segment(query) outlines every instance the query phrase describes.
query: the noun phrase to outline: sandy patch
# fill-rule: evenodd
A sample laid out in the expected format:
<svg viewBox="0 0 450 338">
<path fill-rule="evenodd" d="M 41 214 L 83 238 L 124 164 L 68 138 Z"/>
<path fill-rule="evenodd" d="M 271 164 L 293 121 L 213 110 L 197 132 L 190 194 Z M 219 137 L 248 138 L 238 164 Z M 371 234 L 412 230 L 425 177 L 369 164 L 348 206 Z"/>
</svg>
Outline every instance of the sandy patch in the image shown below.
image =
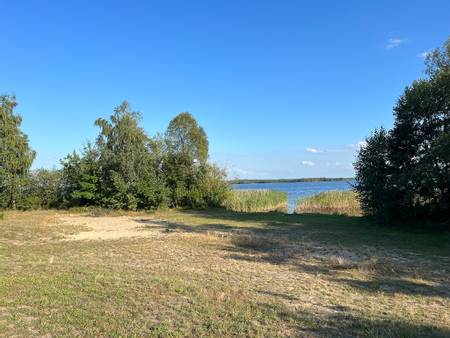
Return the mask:
<svg viewBox="0 0 450 338">
<path fill-rule="evenodd" d="M 72 235 L 66 236 L 65 240 L 110 240 L 122 238 L 141 237 L 155 237 L 162 233 L 163 229 L 160 223 L 149 218 L 124 216 L 116 217 L 99 217 L 87 216 L 72 215 L 60 218 L 64 222 L 73 225 L 86 227 L 90 230 L 80 232 Z"/>
</svg>

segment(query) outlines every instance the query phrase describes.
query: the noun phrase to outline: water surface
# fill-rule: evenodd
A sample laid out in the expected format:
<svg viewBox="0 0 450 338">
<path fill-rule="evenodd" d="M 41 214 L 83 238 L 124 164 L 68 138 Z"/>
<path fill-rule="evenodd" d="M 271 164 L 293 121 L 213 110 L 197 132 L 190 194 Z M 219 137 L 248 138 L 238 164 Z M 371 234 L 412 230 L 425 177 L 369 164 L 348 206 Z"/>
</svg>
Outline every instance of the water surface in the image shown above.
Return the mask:
<svg viewBox="0 0 450 338">
<path fill-rule="evenodd" d="M 282 183 L 253 183 L 233 184 L 232 187 L 237 190 L 254 189 L 261 189 L 282 191 L 288 193 L 288 212 L 292 213 L 295 208 L 297 200 L 304 197 L 313 195 L 321 192 L 333 190 L 350 190 L 355 182 L 353 181 L 321 181 L 317 182 L 304 182 Z"/>
</svg>

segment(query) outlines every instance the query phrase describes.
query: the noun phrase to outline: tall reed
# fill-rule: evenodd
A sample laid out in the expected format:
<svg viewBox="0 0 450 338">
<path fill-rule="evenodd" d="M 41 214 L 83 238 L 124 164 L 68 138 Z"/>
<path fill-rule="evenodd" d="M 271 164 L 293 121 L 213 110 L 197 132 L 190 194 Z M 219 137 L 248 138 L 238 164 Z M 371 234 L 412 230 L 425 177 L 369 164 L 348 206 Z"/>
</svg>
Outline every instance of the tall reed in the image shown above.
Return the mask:
<svg viewBox="0 0 450 338">
<path fill-rule="evenodd" d="M 288 200 L 287 193 L 278 191 L 268 190 L 232 190 L 229 195 L 224 204 L 224 207 L 229 210 L 240 212 L 269 212 L 273 211 L 286 212 L 287 210 Z"/>
<path fill-rule="evenodd" d="M 354 215 L 361 215 L 361 210 L 357 195 L 354 191 L 351 190 L 347 191 L 329 191 L 306 197 L 298 200 L 295 213 L 314 213 L 331 214 Z"/>
</svg>

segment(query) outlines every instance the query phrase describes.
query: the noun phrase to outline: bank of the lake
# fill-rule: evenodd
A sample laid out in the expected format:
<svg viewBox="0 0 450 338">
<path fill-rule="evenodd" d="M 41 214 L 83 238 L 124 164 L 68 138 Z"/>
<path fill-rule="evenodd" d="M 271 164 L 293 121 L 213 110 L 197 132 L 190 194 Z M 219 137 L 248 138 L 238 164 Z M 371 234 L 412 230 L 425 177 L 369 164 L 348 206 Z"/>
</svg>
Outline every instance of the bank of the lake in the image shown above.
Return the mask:
<svg viewBox="0 0 450 338">
<path fill-rule="evenodd" d="M 322 192 L 334 190 L 350 190 L 355 182 L 352 180 L 343 181 L 342 179 L 338 181 L 327 181 L 305 182 L 282 182 L 260 183 L 250 183 L 232 184 L 233 189 L 240 190 L 247 190 L 251 189 L 262 190 L 269 190 L 282 191 L 288 193 L 288 212 L 291 213 L 295 210 L 297 200 L 302 197 L 311 196 Z"/>
</svg>

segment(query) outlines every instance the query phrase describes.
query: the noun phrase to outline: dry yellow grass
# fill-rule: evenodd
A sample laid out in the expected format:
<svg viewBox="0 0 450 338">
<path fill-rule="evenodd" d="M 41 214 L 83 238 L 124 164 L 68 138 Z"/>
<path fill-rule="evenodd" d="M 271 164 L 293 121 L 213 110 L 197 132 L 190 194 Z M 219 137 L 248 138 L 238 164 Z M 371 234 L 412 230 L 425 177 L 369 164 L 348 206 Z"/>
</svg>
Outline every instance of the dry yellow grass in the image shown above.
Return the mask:
<svg viewBox="0 0 450 338">
<path fill-rule="evenodd" d="M 0 226 L 0 336 L 117 336 L 310 336 L 357 336 L 390 337 L 431 336 L 444 337 L 450 335 L 450 251 L 448 234 L 411 234 L 367 224 L 363 218 L 322 215 L 238 214 L 219 210 L 198 212 L 168 211 L 145 215 L 130 214 L 117 217 L 95 217 L 52 212 L 7 213 Z M 92 237 L 80 234 L 98 233 Z"/>
<path fill-rule="evenodd" d="M 295 212 L 298 213 L 315 213 L 328 214 L 351 215 L 353 216 L 362 214 L 361 208 L 357 198 L 357 194 L 353 191 L 327 191 L 298 200 Z"/>
<path fill-rule="evenodd" d="M 269 190 L 253 190 L 234 190 L 230 191 L 226 200 L 225 199 L 224 207 L 229 210 L 237 212 L 286 212 L 288 205 L 288 198 L 287 193 L 279 191 Z"/>
</svg>

